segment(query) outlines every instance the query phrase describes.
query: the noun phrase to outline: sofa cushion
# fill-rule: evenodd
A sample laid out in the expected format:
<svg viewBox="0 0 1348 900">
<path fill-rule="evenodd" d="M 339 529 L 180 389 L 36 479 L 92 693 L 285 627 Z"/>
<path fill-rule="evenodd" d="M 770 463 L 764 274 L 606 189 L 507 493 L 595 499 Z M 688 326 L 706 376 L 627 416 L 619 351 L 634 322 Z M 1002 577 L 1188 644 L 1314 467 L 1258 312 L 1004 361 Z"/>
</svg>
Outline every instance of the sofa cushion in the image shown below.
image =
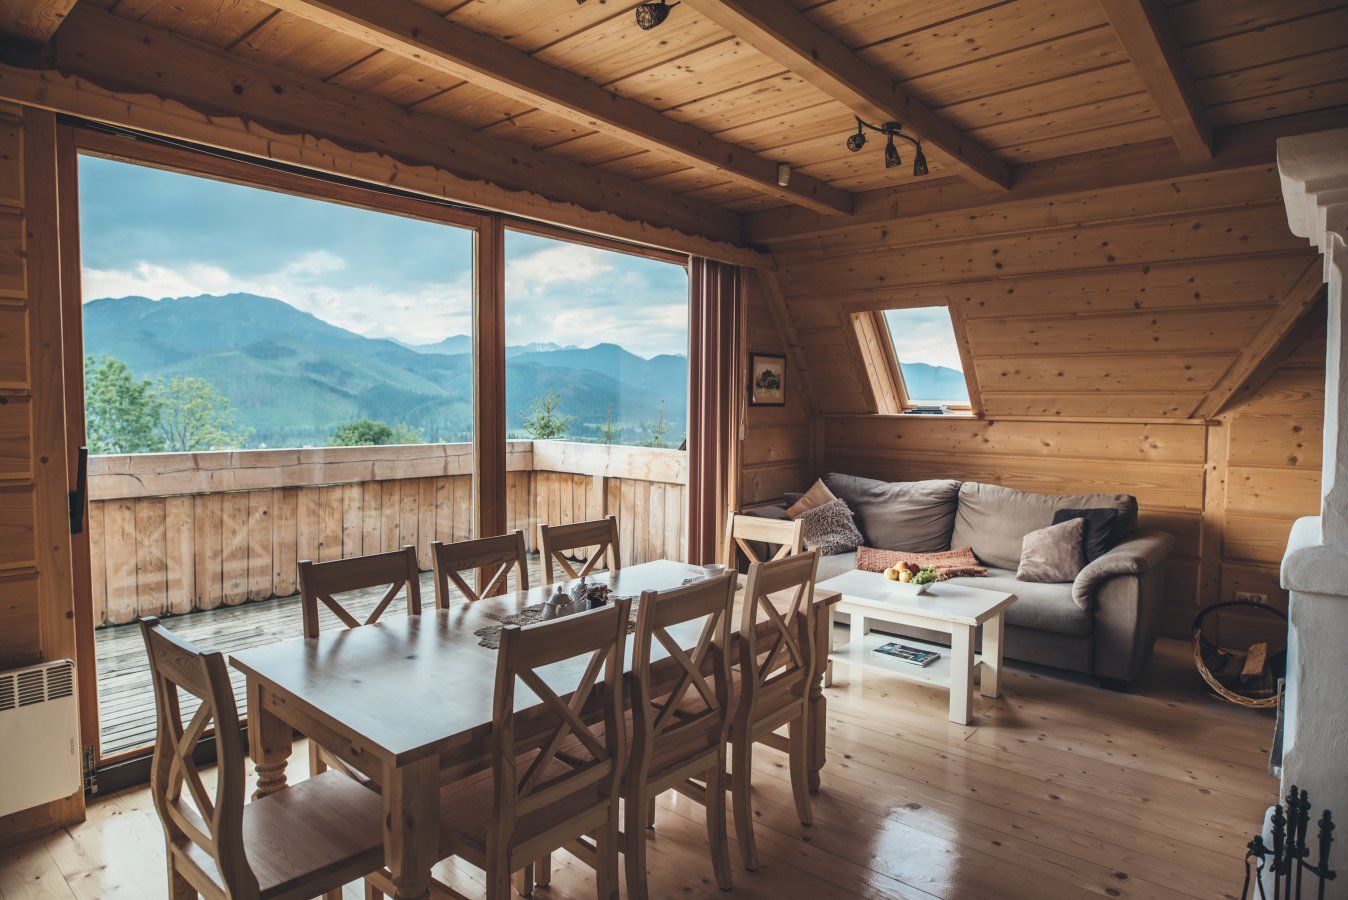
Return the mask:
<svg viewBox="0 0 1348 900">
<path fill-rule="evenodd" d="M 951 532 L 955 519 L 960 483 L 951 479 L 913 482 L 886 482 L 831 472 L 823 477 L 824 484 L 852 510 L 858 527 L 868 546 L 882 549 L 930 552 L 948 549 L 951 545 Z"/>
<path fill-rule="evenodd" d="M 843 553 L 823 556 L 820 557 L 817 570 L 816 583 L 841 575 L 856 568 L 856 552 Z"/>
<path fill-rule="evenodd" d="M 1119 510 L 1111 508 L 1079 509 L 1064 508 L 1054 511 L 1053 524 L 1059 524 L 1074 518 L 1082 518 L 1085 528 L 1083 543 L 1083 549 L 1087 563 L 1101 556 L 1121 540 L 1125 536 L 1119 533 Z"/>
<path fill-rule="evenodd" d="M 984 483 L 966 482 L 959 489 L 951 546 L 971 546 L 980 560 L 987 565 L 1013 570 L 1019 563 L 1024 536 L 1030 532 L 1049 526 L 1057 509 L 1108 507 L 1120 510 L 1120 533 L 1131 533 L 1137 526 L 1137 503 L 1135 498 L 1126 494 L 1053 495 L 1028 492 Z M 863 522 L 860 530 L 869 536 Z"/>
<path fill-rule="evenodd" d="M 1006 610 L 1006 621 L 1009 625 L 1077 636 L 1091 634 L 1093 613 L 1074 603 L 1071 583 L 1031 583 L 1017 580 L 1013 571 L 989 567 L 989 576 L 980 578 L 953 578 L 947 583 L 1017 594 L 1017 601 Z"/>
<path fill-rule="evenodd" d="M 1041 583 L 1059 583 L 1072 581 L 1086 564 L 1084 549 L 1085 519 L 1073 518 L 1066 521 L 1033 531 L 1026 535 L 1023 540 L 1021 557 L 1017 571 L 1017 578 L 1023 581 Z"/>
<path fill-rule="evenodd" d="M 861 536 L 855 525 L 852 513 L 842 499 L 835 499 L 806 510 L 799 515 L 799 520 L 803 522 L 803 537 L 807 548 L 818 550 L 825 555 L 855 551 L 861 543 Z"/>
<path fill-rule="evenodd" d="M 817 480 L 810 489 L 789 505 L 786 510 L 787 515 L 793 519 L 797 518 L 807 511 L 824 505 L 837 499 L 821 480 Z"/>
</svg>

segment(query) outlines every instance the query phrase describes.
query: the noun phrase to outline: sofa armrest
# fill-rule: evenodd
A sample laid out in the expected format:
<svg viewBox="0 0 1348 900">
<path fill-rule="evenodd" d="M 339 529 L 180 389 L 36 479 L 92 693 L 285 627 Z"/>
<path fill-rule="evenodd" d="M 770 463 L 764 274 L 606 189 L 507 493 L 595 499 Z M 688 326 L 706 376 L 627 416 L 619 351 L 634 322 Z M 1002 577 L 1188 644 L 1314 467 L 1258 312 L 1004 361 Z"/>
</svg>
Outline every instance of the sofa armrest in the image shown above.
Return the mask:
<svg viewBox="0 0 1348 900">
<path fill-rule="evenodd" d="M 1159 531 L 1136 531 L 1109 551 L 1087 564 L 1078 574 L 1073 583 L 1073 601 L 1084 610 L 1091 607 L 1097 587 L 1105 581 L 1120 575 L 1145 575 L 1149 570 L 1162 566 L 1174 547 L 1174 537 L 1168 533 Z"/>
</svg>

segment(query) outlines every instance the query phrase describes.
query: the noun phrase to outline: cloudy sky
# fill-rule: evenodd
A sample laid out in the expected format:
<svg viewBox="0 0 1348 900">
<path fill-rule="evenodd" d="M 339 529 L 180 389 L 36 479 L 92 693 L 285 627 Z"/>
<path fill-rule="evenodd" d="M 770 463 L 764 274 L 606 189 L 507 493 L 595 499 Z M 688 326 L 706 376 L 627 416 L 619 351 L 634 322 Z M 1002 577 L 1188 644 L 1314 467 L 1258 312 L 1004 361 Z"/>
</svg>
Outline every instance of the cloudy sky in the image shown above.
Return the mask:
<svg viewBox="0 0 1348 900">
<path fill-rule="evenodd" d="M 461 229 L 92 157 L 80 158 L 81 226 L 84 300 L 135 295 L 157 298 L 245 292 L 278 298 L 334 324 L 368 336 L 396 338 L 411 343 L 429 343 L 470 331 L 471 234 Z M 509 231 L 507 235 L 507 341 L 511 344 L 547 341 L 585 346 L 609 340 L 643 356 L 687 352 L 687 275 L 679 266 Z"/>
<path fill-rule="evenodd" d="M 945 306 L 888 310 L 885 314 L 896 351 L 901 361 L 907 363 L 924 363 L 962 370 L 962 364 L 959 355 L 949 311 Z"/>
</svg>

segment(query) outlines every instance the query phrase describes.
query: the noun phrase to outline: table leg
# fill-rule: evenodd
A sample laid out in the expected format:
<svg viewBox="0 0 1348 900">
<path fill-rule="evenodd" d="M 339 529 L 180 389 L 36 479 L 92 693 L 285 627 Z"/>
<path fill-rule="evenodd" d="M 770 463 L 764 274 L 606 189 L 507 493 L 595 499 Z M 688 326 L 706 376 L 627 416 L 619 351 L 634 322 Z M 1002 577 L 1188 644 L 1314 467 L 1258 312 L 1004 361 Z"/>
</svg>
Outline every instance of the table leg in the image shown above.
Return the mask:
<svg viewBox="0 0 1348 900">
<path fill-rule="evenodd" d="M 248 734 L 251 756 L 254 762 L 257 776 L 257 785 L 253 795 L 254 800 L 284 789 L 287 785 L 286 767 L 292 750 L 294 730 L 285 722 L 267 709 L 265 691 L 262 685 L 250 678 L 246 686 L 248 709 Z"/>
<path fill-rule="evenodd" d="M 830 607 L 824 616 L 827 622 L 828 627 L 825 641 L 830 653 L 837 648 L 835 613 L 834 607 Z M 830 658 L 825 661 L 823 680 L 823 687 L 832 687 L 834 683 L 834 661 Z"/>
<path fill-rule="evenodd" d="M 951 629 L 951 664 L 949 714 L 949 721 L 966 726 L 970 721 L 972 705 L 973 645 L 973 626 L 955 624 Z"/>
<path fill-rule="evenodd" d="M 808 785 L 811 792 L 818 793 L 820 785 L 820 773 L 826 760 L 827 716 L 827 702 L 823 692 L 822 678 L 824 667 L 815 663 L 809 683 L 808 702 Z M 831 608 L 824 615 L 814 615 L 814 644 L 817 649 L 832 646 L 832 613 Z M 822 657 L 823 653 L 817 650 L 815 656 Z"/>
<path fill-rule="evenodd" d="M 983 697 L 995 698 L 1000 696 L 1000 674 L 1003 660 L 1004 615 L 999 611 L 995 616 L 982 625 L 982 670 L 980 676 L 980 693 Z"/>
<path fill-rule="evenodd" d="M 385 863 L 390 873 L 396 900 L 425 900 L 430 897 L 429 888 L 432 868 L 438 860 L 439 804 L 439 760 L 437 754 L 397 767 L 390 765 L 385 768 L 382 792 Z"/>
</svg>

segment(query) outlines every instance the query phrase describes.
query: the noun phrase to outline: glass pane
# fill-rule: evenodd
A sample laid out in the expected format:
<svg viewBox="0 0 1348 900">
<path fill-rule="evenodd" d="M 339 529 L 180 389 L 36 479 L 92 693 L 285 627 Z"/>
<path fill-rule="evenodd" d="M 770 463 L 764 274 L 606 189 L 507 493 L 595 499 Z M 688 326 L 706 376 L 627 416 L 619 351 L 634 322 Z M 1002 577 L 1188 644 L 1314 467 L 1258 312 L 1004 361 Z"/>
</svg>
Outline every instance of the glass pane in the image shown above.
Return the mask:
<svg viewBox="0 0 1348 900">
<path fill-rule="evenodd" d="M 905 309 L 885 310 L 884 315 L 898 359 L 907 395 L 913 403 L 923 405 L 965 405 L 969 403 L 967 385 L 948 309 L 943 306 Z"/>
<path fill-rule="evenodd" d="M 430 541 L 468 538 L 471 502 L 472 378 L 471 334 L 473 235 L 468 229 L 94 157 L 80 158 L 87 431 L 90 450 L 92 584 L 104 756 L 142 746 L 152 737 L 153 707 L 135 616 L 169 616 L 168 627 L 205 646 L 235 649 L 301 636 L 296 566 L 416 546 L 422 569 L 430 569 Z M 384 593 L 375 589 L 342 599 L 362 621 Z M 322 627 L 340 627 L 337 618 L 322 610 Z M 401 595 L 383 616 L 404 614 Z M 422 596 L 432 597 L 426 574 Z"/>
<path fill-rule="evenodd" d="M 538 521 L 556 524 L 617 515 L 624 563 L 683 558 L 686 413 L 688 386 L 688 275 L 682 265 L 515 231 L 506 231 L 506 413 L 508 434 L 515 448 L 532 447 L 534 470 L 527 488 L 517 477 L 509 496 L 511 526 L 524 528 L 532 545 Z"/>
</svg>

